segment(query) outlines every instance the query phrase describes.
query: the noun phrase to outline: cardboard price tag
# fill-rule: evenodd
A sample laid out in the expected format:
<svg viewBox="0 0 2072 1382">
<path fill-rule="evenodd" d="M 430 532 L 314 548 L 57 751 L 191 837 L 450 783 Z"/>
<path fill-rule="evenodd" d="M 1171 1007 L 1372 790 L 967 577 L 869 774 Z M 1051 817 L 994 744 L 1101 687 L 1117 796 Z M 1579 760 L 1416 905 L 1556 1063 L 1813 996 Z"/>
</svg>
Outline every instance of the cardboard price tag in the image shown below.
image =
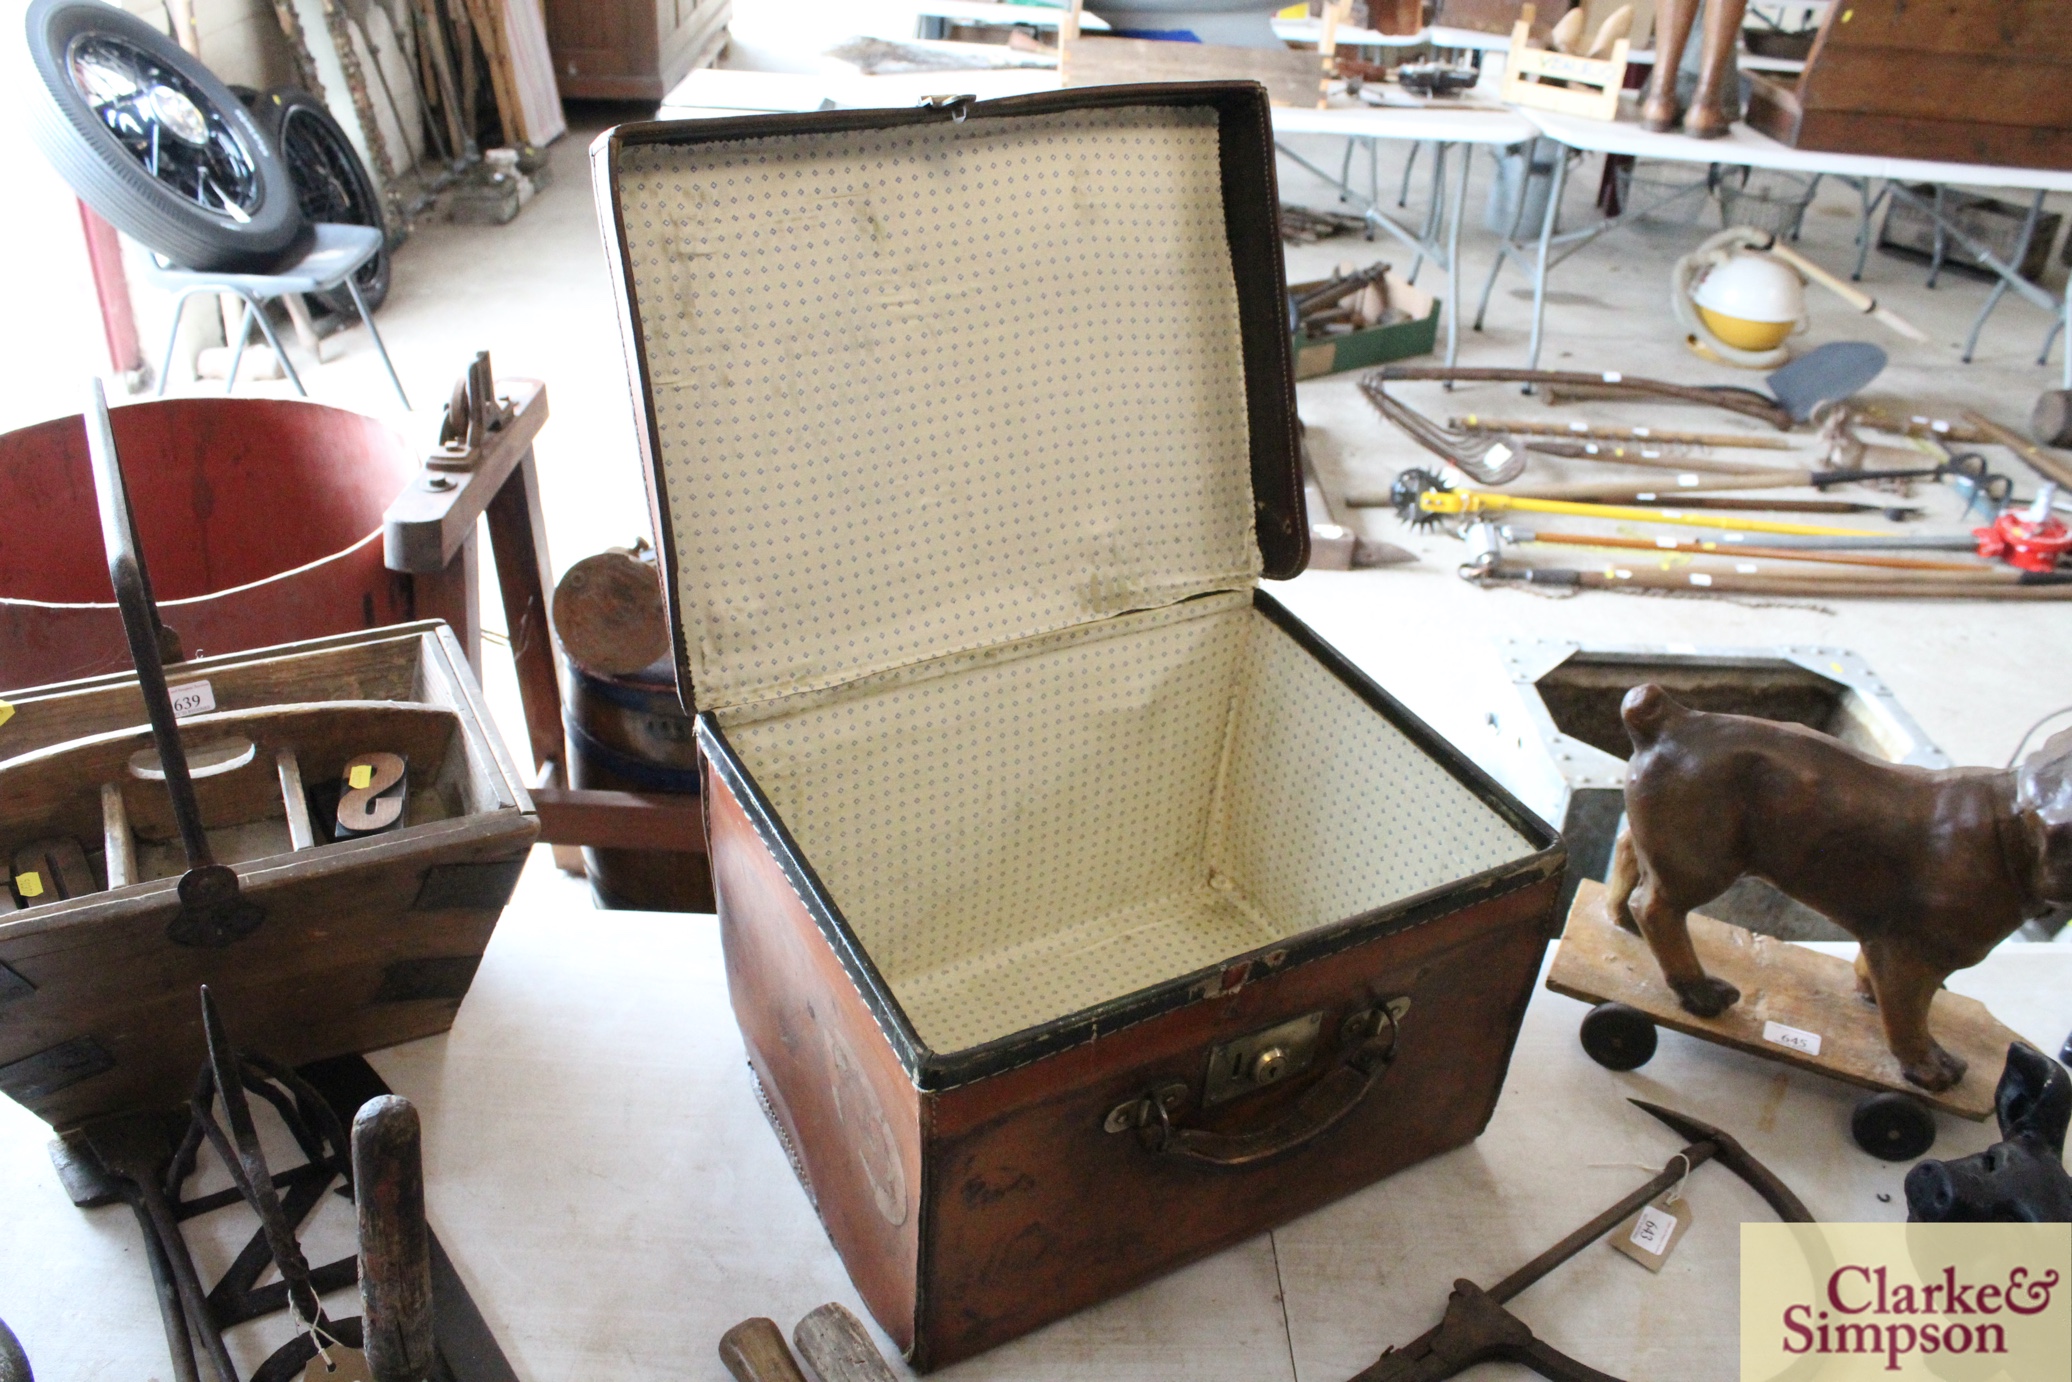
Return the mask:
<svg viewBox="0 0 2072 1382">
<path fill-rule="evenodd" d="M 1691 1204 L 1671 1189 L 1644 1206 L 1611 1232 L 1609 1242 L 1613 1248 L 1654 1272 L 1660 1272 L 1669 1255 L 1687 1231 L 1693 1219 Z"/>
<path fill-rule="evenodd" d="M 321 1353 L 310 1359 L 302 1375 L 304 1382 L 373 1382 L 373 1375 L 363 1350 L 342 1346 L 333 1346 L 329 1350 L 329 1363 Z"/>
</svg>

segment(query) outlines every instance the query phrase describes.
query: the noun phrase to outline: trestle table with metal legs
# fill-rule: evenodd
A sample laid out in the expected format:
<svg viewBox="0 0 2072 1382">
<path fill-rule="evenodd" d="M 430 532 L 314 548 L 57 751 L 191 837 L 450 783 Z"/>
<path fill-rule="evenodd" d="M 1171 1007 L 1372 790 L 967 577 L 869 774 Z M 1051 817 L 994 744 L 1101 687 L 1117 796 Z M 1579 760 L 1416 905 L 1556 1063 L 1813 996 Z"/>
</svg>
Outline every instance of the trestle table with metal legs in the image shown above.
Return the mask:
<svg viewBox="0 0 2072 1382">
<path fill-rule="evenodd" d="M 1406 279 L 1412 282 L 1427 258 L 1447 274 L 1445 308 L 1448 365 L 1457 361 L 1460 308 L 1459 242 L 1474 148 L 1479 145 L 1501 149 L 1535 138 L 1536 127 L 1513 111 L 1472 108 L 1361 107 L 1317 110 L 1278 107 L 1272 112 L 1277 148 L 1282 156 L 1336 188 L 1343 199 L 1359 207 L 1369 226 L 1388 232 L 1416 255 Z M 1435 149 L 1431 197 L 1421 226 L 1414 229 L 1382 209 L 1378 178 L 1370 177 L 1369 195 L 1362 197 L 1351 186 L 1349 175 L 1353 141 L 1369 141 L 1371 147 L 1381 139 L 1409 141 L 1414 149 L 1428 143 Z M 1288 146 L 1284 136 L 1300 134 L 1333 135 L 1349 140 L 1346 158 L 1337 177 Z"/>
<path fill-rule="evenodd" d="M 2032 234 L 2044 194 L 2072 192 L 2072 171 L 1821 152 L 1790 148 L 1737 122 L 1723 139 L 1701 140 L 1677 132 L 1655 133 L 1630 120 L 1591 121 L 1540 110 L 1521 111 L 1541 132 L 1570 150 L 1692 164 L 1748 167 L 1841 178 L 1857 185 L 1864 199 L 1859 266 L 1869 238 L 1870 182 L 1884 179 L 1889 185 L 1883 194 L 1904 199 L 1933 217 L 1947 239 L 1961 245 L 1999 276 L 2000 282 L 1974 323 L 1962 356 L 1970 360 L 1986 316 L 2010 290 L 2043 308 L 2054 318 L 2039 364 L 2072 310 L 2072 291 L 2063 302 L 2028 280 L 1926 200 L 1902 184 L 1919 183 L 2009 188 L 2035 194 L 2028 229 Z M 1555 230 L 1568 161 L 1557 158 L 1546 211 L 1530 251 L 1515 229 L 1501 248 L 1491 282 L 1506 260 L 1520 264 L 1533 280 L 1532 330 L 1529 363 L 1536 366 L 1542 337 L 1548 272 L 1577 248 L 1621 223 L 1616 219 L 1558 235 Z M 2072 349 L 2065 351 L 2064 386 L 2072 389 Z M 1549 255 L 1555 246 L 1573 246 L 1560 256 Z"/>
</svg>

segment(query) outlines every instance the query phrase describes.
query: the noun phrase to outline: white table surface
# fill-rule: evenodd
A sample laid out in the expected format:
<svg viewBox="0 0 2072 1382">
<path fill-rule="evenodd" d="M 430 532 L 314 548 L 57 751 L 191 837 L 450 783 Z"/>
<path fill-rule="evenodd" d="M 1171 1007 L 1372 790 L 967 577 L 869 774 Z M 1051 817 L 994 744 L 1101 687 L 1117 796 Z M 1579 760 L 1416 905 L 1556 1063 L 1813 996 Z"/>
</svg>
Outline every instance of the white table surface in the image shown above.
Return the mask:
<svg viewBox="0 0 2072 1382">
<path fill-rule="evenodd" d="M 537 852 L 450 1033 L 373 1055 L 375 1067 L 422 1111 L 432 1223 L 522 1379 L 724 1379 L 713 1346 L 727 1326 L 760 1313 L 789 1325 L 825 1299 L 861 1306 L 757 1105 L 728 1003 L 715 925 L 709 917 L 590 912 L 580 888 L 554 874 Z M 943 1372 L 954 1379 L 1139 1379 L 1337 1382 L 1434 1323 L 1456 1275 L 1491 1283 L 1599 1211 L 1668 1160 L 1681 1140 L 1623 1102 L 1630 1094 L 1684 1110 L 1736 1133 L 1825 1219 L 1899 1220 L 1902 1167 L 1872 1161 L 1846 1141 L 1854 1089 L 1665 1032 L 1653 1063 L 1621 1076 L 1592 1065 L 1574 1039 L 1582 1005 L 1539 989 L 1532 1000 L 1501 1105 L 1482 1139 L 1143 1288 Z M 164 1344 L 133 1219 L 122 1206 L 80 1212 L 62 1196 L 45 1155 L 46 1128 L 25 1110 L 0 1101 L 0 1201 L 8 1216 L 7 1250 L 0 1253 L 0 1310 L 48 1380 L 165 1378 Z M 1660 1277 L 1597 1245 L 1519 1298 L 1514 1308 L 1546 1338 L 1616 1376 L 1723 1382 L 1736 1377 L 1737 1222 L 1769 1216 L 1761 1200 L 1726 1171 L 1708 1166 L 1688 1186 L 1697 1221 Z M 2072 946 L 2007 949 L 1951 981 L 2038 1044 L 2055 1051 L 2072 1013 Z M 1985 1127 L 1943 1118 L 1939 1154 L 1961 1155 L 1992 1140 Z"/>
<path fill-rule="evenodd" d="M 1595 121 L 1527 107 L 1518 110 L 1547 135 L 1577 150 L 1701 164 L 1717 163 L 1811 174 L 2062 192 L 2072 191 L 2072 170 L 2055 170 L 1802 150 L 1787 146 L 1737 121 L 1720 139 L 1703 140 L 1678 132 L 1653 133 L 1639 124 L 1629 101 L 1616 121 Z"/>
<path fill-rule="evenodd" d="M 662 101 L 656 119 L 712 118 L 750 113 L 818 110 L 828 101 L 841 108 L 912 105 L 926 95 L 969 91 L 986 98 L 1060 89 L 1054 69 L 988 69 L 875 76 L 762 72 L 709 68 L 691 72 Z M 1534 137 L 1539 128 L 1514 110 L 1476 107 L 1378 107 L 1343 99 L 1327 109 L 1276 107 L 1271 112 L 1275 133 L 1511 145 Z"/>
<path fill-rule="evenodd" d="M 1334 100 L 1329 109 L 1273 107 L 1271 115 L 1275 135 L 1306 134 L 1509 146 L 1534 138 L 1539 128 L 1512 108 L 1450 106 L 1438 101 L 1426 106 L 1377 106 Z"/>
<path fill-rule="evenodd" d="M 916 16 L 942 18 L 966 23 L 1008 26 L 1024 25 L 1036 28 L 1060 28 L 1065 11 L 1063 6 L 1001 4 L 996 0 L 921 0 L 914 7 Z M 1081 29 L 1091 32 L 1105 31 L 1111 26 L 1094 13 L 1082 11 Z"/>
</svg>

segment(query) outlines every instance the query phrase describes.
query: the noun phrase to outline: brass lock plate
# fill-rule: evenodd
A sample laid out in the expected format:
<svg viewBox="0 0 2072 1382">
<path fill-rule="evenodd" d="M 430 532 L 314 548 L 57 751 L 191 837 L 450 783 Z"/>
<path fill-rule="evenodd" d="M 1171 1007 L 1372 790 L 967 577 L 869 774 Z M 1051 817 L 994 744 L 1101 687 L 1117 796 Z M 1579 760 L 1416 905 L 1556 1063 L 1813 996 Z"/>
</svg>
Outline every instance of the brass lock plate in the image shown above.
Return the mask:
<svg viewBox="0 0 2072 1382">
<path fill-rule="evenodd" d="M 1209 1055 L 1203 1095 L 1203 1107 L 1211 1107 L 1255 1090 L 1278 1084 L 1309 1067 L 1314 1061 L 1325 1013 L 1319 1010 L 1214 1047 Z"/>
</svg>

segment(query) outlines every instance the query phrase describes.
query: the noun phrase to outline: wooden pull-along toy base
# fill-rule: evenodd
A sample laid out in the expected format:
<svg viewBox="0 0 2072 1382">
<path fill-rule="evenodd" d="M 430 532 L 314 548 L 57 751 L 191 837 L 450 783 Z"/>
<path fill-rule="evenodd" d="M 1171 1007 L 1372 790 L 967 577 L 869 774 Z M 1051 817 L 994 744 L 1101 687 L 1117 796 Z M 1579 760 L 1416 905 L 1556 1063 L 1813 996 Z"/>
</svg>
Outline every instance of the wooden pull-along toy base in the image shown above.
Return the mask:
<svg viewBox="0 0 2072 1382">
<path fill-rule="evenodd" d="M 1853 966 L 1845 960 L 1694 913 L 1689 918 L 1690 937 L 1707 972 L 1739 987 L 1743 998 L 1715 1018 L 1701 1018 L 1683 1009 L 1642 937 L 1615 924 L 1607 913 L 1605 884 L 1586 880 L 1580 884 L 1546 985 L 1551 991 L 1592 1003 L 1617 1002 L 1670 1029 L 1873 1090 L 1906 1095 L 1930 1107 L 1978 1122 L 1993 1114 L 1995 1083 L 2018 1034 L 1997 1021 L 1981 1002 L 1944 990 L 1935 995 L 1929 1018 L 1936 1039 L 1969 1064 L 1964 1080 L 1951 1089 L 1934 1094 L 1908 1082 L 1887 1046 L 1877 1007 L 1857 995 Z"/>
</svg>

